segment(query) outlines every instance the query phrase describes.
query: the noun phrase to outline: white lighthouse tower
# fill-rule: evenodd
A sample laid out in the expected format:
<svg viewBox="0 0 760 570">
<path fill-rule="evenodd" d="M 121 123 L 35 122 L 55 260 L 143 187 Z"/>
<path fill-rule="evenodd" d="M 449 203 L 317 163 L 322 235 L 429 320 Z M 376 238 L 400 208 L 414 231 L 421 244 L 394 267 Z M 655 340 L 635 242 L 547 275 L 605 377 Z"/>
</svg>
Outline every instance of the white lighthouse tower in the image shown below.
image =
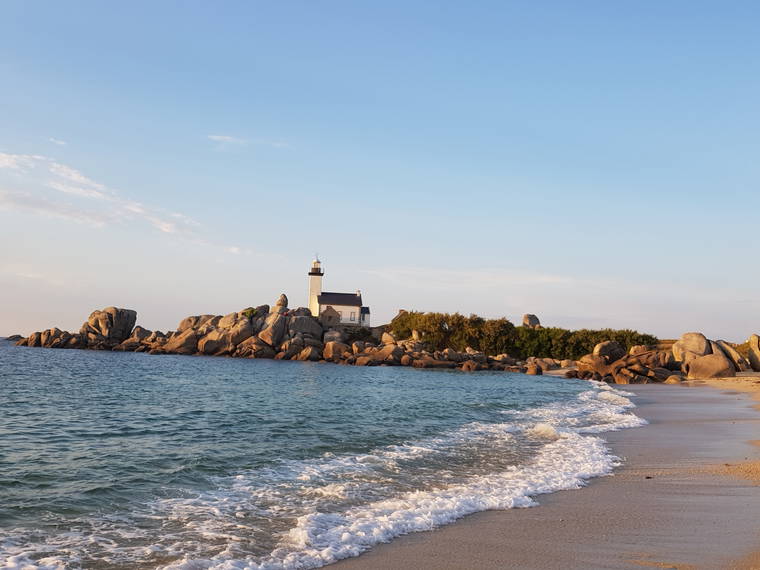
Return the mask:
<svg viewBox="0 0 760 570">
<path fill-rule="evenodd" d="M 317 256 L 312 263 L 310 270 L 308 274 L 309 278 L 309 288 L 308 307 L 314 317 L 319 317 L 320 311 L 319 297 L 322 293 L 322 280 L 324 273 L 321 267 L 321 263 Z"/>
</svg>

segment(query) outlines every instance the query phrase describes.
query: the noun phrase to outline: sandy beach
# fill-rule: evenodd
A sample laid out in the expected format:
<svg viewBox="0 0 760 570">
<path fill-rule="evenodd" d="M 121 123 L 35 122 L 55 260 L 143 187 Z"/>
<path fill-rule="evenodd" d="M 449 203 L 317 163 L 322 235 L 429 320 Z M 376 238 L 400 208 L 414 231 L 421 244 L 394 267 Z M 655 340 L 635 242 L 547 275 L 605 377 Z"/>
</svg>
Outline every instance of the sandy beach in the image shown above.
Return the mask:
<svg viewBox="0 0 760 570">
<path fill-rule="evenodd" d="M 591 568 L 760 569 L 760 415 L 757 408 L 760 395 L 760 378 L 744 375 L 738 378 L 677 385 L 637 385 L 623 387 L 636 394 L 637 414 L 649 421 L 649 426 L 605 434 L 614 452 L 626 461 L 612 476 L 592 480 L 586 488 L 537 497 L 540 507 L 479 513 L 436 531 L 409 535 L 377 547 L 358 558 L 344 560 L 332 566 L 342 570 L 499 568 L 544 569 Z"/>
</svg>

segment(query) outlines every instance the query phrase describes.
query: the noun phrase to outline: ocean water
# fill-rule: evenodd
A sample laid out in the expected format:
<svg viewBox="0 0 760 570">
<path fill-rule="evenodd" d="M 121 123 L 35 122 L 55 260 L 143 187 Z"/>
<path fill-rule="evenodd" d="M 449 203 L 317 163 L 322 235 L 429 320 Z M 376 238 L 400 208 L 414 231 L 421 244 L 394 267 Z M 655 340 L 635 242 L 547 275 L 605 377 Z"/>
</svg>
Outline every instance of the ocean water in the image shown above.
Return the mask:
<svg viewBox="0 0 760 570">
<path fill-rule="evenodd" d="M 611 473 L 620 460 L 611 455 L 603 439 L 604 432 L 644 424 L 632 411 L 631 395 L 598 383 L 497 372 L 465 372 L 382 367 L 365 368 L 312 363 L 21 348 L 0 340 L 0 568 L 169 568 L 194 569 L 315 568 L 359 553 L 404 533 L 433 529 L 476 511 L 536 506 L 537 495 L 583 486 L 589 478 Z"/>
</svg>

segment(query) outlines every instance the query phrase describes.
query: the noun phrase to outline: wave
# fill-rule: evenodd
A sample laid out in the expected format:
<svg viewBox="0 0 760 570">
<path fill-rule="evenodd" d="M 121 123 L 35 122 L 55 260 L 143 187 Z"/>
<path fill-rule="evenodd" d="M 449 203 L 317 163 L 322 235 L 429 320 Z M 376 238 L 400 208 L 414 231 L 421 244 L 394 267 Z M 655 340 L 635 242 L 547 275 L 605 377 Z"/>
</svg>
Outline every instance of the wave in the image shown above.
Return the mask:
<svg viewBox="0 0 760 570">
<path fill-rule="evenodd" d="M 128 520 L 87 521 L 88 528 L 36 546 L 13 537 L 0 544 L 0 553 L 8 554 L 5 567 L 54 569 L 77 566 L 85 548 L 103 550 L 98 560 L 102 564 L 151 566 L 174 570 L 225 569 L 311 569 L 355 555 L 403 534 L 433 529 L 478 511 L 536 506 L 535 495 L 583 487 L 590 478 L 610 474 L 621 460 L 610 453 L 605 441 L 595 434 L 642 425 L 646 422 L 629 411 L 635 407 L 625 392 L 592 382 L 591 388 L 571 400 L 525 410 L 502 410 L 502 421 L 495 423 L 472 422 L 437 437 L 375 449 L 366 454 L 326 455 L 309 460 L 287 461 L 266 469 L 253 469 L 213 479 L 213 490 L 194 495 L 154 501 L 145 506 L 145 512 Z"/>
</svg>

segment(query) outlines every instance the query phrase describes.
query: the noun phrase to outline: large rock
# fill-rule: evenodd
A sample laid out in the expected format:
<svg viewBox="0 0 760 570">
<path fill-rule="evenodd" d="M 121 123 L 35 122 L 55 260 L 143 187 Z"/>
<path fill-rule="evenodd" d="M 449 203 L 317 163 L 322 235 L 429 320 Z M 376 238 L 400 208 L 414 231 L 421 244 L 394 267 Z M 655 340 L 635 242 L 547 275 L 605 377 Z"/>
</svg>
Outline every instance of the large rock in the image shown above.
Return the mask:
<svg viewBox="0 0 760 570">
<path fill-rule="evenodd" d="M 216 329 L 209 332 L 198 341 L 198 353 L 208 355 L 218 355 L 231 353 L 237 343 L 231 343 L 231 331 L 219 329 Z"/>
<path fill-rule="evenodd" d="M 235 312 L 224 316 L 219 320 L 216 326 L 221 329 L 226 329 L 234 327 L 237 323 L 243 319 L 248 320 L 247 318 L 240 313 Z"/>
<path fill-rule="evenodd" d="M 750 369 L 750 366 L 746 359 L 739 354 L 731 344 L 723 340 L 718 340 L 713 343 L 732 361 L 737 372 Z M 717 352 L 714 349 L 713 352 Z"/>
<path fill-rule="evenodd" d="M 136 311 L 132 310 L 113 307 L 108 307 L 102 310 L 92 312 L 88 319 L 82 326 L 80 330 L 80 335 L 89 348 L 99 348 L 110 349 L 129 338 L 135 325 L 137 315 Z"/>
<path fill-rule="evenodd" d="M 536 315 L 532 314 L 523 315 L 522 323 L 524 327 L 535 329 L 541 328 L 540 320 Z"/>
<path fill-rule="evenodd" d="M 152 331 L 147 330 L 140 326 L 136 326 L 129 338 L 125 339 L 123 342 L 116 346 L 113 350 L 122 351 L 135 351 L 149 338 L 153 335 Z"/>
<path fill-rule="evenodd" d="M 276 348 L 281 344 L 285 337 L 287 330 L 288 318 L 282 314 L 274 312 L 270 314 L 267 318 L 264 329 L 257 335 L 259 339 L 263 341 L 271 347 Z"/>
<path fill-rule="evenodd" d="M 748 338 L 749 350 L 748 357 L 750 366 L 753 371 L 760 372 L 760 338 L 757 334 L 753 334 Z"/>
<path fill-rule="evenodd" d="M 428 356 L 413 360 L 412 366 L 416 368 L 454 368 L 458 365 L 454 362 L 434 359 Z"/>
<path fill-rule="evenodd" d="M 289 335 L 294 336 L 298 333 L 311 336 L 318 339 L 321 339 L 323 334 L 323 330 L 318 320 L 310 316 L 294 316 L 289 318 L 288 327 Z"/>
<path fill-rule="evenodd" d="M 271 359 L 275 357 L 277 353 L 271 346 L 257 337 L 254 336 L 240 343 L 237 348 L 234 355 L 240 357 L 245 357 L 262 359 Z"/>
<path fill-rule="evenodd" d="M 322 355 L 320 351 L 316 347 L 310 346 L 306 346 L 295 358 L 295 360 L 304 361 L 317 361 L 322 359 Z"/>
<path fill-rule="evenodd" d="M 288 299 L 287 297 L 283 292 L 279 297 L 275 304 L 277 306 L 288 308 Z"/>
<path fill-rule="evenodd" d="M 687 363 L 687 379 L 702 379 L 728 377 L 733 377 L 737 374 L 733 364 L 723 353 L 718 354 L 710 354 L 697 357 Z"/>
<path fill-rule="evenodd" d="M 385 345 L 390 344 L 396 344 L 397 340 L 393 334 L 389 332 L 384 332 L 381 337 L 381 344 Z"/>
<path fill-rule="evenodd" d="M 682 335 L 680 339 L 673 344 L 672 350 L 675 360 L 685 364 L 698 357 L 707 355 L 713 353 L 709 341 L 703 334 L 696 332 L 689 332 Z"/>
<path fill-rule="evenodd" d="M 604 359 L 606 363 L 611 363 L 627 355 L 625 348 L 615 341 L 605 341 L 596 345 L 593 350 L 592 354 L 596 356 L 600 356 Z"/>
<path fill-rule="evenodd" d="M 182 332 L 178 332 L 163 345 L 162 349 L 164 352 L 189 355 L 197 353 L 197 347 L 199 338 L 197 332 L 191 328 Z"/>
<path fill-rule="evenodd" d="M 526 369 L 525 374 L 530 375 L 543 375 L 543 370 L 541 366 L 535 363 L 530 363 L 532 364 L 528 364 Z"/>
<path fill-rule="evenodd" d="M 338 330 L 329 330 L 324 333 L 323 337 L 324 343 L 333 342 L 337 342 L 341 343 L 345 342 L 345 336 L 343 332 Z"/>
<path fill-rule="evenodd" d="M 600 355 L 590 354 L 586 354 L 577 361 L 577 367 L 579 372 L 597 372 L 603 375 L 607 373 L 607 363 L 604 357 Z"/>
<path fill-rule="evenodd" d="M 200 315 L 192 316 L 187 317 L 180 322 L 177 328 L 176 332 L 181 333 L 189 329 L 197 329 L 201 327 L 206 324 L 217 316 L 215 315 L 208 314 L 204 315 Z"/>
<path fill-rule="evenodd" d="M 240 320 L 231 328 L 226 333 L 229 344 L 235 346 L 254 335 L 254 328 L 252 323 L 248 318 Z"/>
<path fill-rule="evenodd" d="M 324 359 L 336 362 L 340 360 L 345 352 L 351 352 L 351 348 L 346 344 L 336 341 L 329 341 L 324 344 L 323 355 Z"/>
<path fill-rule="evenodd" d="M 392 364 L 396 364 L 400 363 L 401 357 L 405 354 L 404 350 L 400 346 L 393 344 L 387 344 L 372 354 L 373 358 L 379 362 L 382 362 Z"/>
</svg>

